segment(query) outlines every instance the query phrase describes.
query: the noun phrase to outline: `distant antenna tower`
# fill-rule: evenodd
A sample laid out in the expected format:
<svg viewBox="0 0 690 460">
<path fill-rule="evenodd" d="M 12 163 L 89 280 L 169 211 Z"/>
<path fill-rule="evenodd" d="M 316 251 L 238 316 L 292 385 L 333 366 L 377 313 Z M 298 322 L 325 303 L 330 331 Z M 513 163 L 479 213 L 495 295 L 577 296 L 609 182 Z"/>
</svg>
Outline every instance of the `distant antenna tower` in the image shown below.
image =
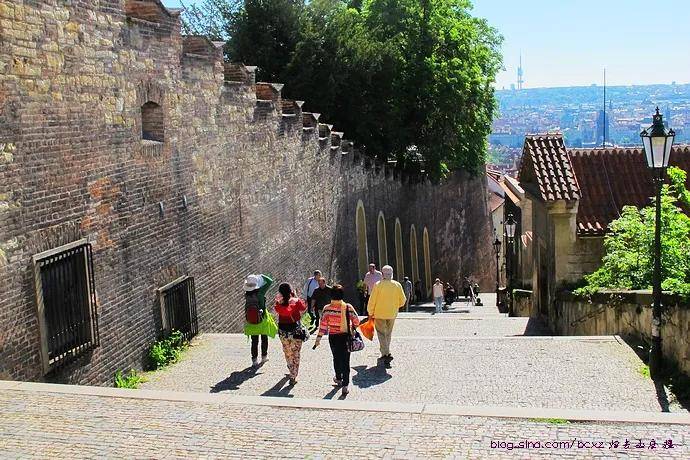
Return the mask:
<svg viewBox="0 0 690 460">
<path fill-rule="evenodd" d="M 519 65 L 519 66 L 517 70 L 517 88 L 518 90 L 522 90 L 524 81 L 523 76 L 523 70 L 522 65 L 521 54 L 520 52 Z"/>
<path fill-rule="evenodd" d="M 603 125 L 602 148 L 605 148 L 607 139 L 607 120 L 606 115 L 607 117 L 606 110 L 606 70 L 604 66 L 603 73 L 603 119 L 602 121 Z"/>
</svg>

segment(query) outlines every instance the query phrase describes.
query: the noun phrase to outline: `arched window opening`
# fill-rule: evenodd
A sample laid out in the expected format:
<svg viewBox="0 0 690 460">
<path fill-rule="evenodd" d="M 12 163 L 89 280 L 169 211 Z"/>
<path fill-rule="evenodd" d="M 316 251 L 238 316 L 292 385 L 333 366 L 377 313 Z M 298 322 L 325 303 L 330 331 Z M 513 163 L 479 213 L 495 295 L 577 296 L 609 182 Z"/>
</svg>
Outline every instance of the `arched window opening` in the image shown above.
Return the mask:
<svg viewBox="0 0 690 460">
<path fill-rule="evenodd" d="M 387 243 L 387 238 L 384 213 L 380 211 L 378 216 L 377 229 L 378 242 L 379 268 L 384 266 L 388 264 Z"/>
<path fill-rule="evenodd" d="M 397 280 L 402 281 L 405 275 L 404 270 L 404 261 L 403 248 L 402 235 L 401 224 L 399 218 L 396 218 L 395 225 L 395 246 L 396 262 Z"/>
<path fill-rule="evenodd" d="M 366 221 L 366 217 L 363 203 L 360 199 L 357 204 L 356 215 L 356 226 L 358 259 L 358 267 L 359 273 L 358 277 L 363 277 L 367 270 L 368 266 L 368 251 L 367 242 Z"/>
<path fill-rule="evenodd" d="M 150 141 L 160 142 L 164 142 L 164 116 L 162 106 L 150 101 L 142 105 L 141 109 L 142 129 L 142 139 Z"/>
<path fill-rule="evenodd" d="M 423 231 L 423 251 L 424 261 L 425 279 L 427 296 L 430 297 L 431 295 L 432 283 L 432 279 L 430 261 L 430 254 L 429 235 L 426 226 Z"/>
<path fill-rule="evenodd" d="M 417 288 L 417 282 L 420 281 L 419 275 L 418 264 L 417 239 L 415 226 L 412 224 L 410 234 L 410 242 L 411 264 L 411 278 L 415 291 Z"/>
</svg>

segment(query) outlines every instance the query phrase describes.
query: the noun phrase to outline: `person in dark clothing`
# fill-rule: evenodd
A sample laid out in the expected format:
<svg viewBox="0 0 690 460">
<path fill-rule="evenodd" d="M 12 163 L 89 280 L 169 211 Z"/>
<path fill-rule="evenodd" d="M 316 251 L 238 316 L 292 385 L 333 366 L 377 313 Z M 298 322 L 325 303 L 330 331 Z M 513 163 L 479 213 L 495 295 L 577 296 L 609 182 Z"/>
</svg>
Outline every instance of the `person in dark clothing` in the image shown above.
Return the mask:
<svg viewBox="0 0 690 460">
<path fill-rule="evenodd" d="M 315 325 L 319 324 L 321 312 L 323 308 L 331 302 L 331 295 L 332 287 L 326 284 L 325 278 L 321 277 L 318 281 L 319 287 L 314 290 L 311 297 L 310 312 L 313 316 L 315 320 Z"/>
<path fill-rule="evenodd" d="M 462 282 L 462 287 L 463 297 L 468 298 L 472 297 L 471 296 L 471 284 L 470 280 L 468 276 L 465 276 Z"/>
</svg>

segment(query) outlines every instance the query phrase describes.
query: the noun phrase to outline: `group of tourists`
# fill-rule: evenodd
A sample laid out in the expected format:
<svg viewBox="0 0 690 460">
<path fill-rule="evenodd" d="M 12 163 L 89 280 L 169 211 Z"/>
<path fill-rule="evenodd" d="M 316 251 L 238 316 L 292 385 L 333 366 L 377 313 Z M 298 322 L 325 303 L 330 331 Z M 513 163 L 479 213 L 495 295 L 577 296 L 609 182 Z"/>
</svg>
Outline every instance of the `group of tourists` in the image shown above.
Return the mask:
<svg viewBox="0 0 690 460">
<path fill-rule="evenodd" d="M 333 382 L 337 387 L 341 387 L 343 396 L 349 394 L 350 372 L 350 353 L 363 348 L 363 342 L 357 330 L 360 325 L 360 319 L 354 307 L 344 301 L 344 288 L 341 284 L 328 285 L 321 272 L 317 269 L 304 285 L 300 298 L 289 283 L 280 283 L 273 307 L 274 316 L 267 307 L 266 293 L 275 280 L 264 274 L 248 275 L 244 281 L 245 301 L 245 320 L 244 333 L 251 338 L 251 350 L 252 366 L 257 366 L 268 361 L 268 338 L 278 335 L 282 346 L 287 366 L 290 385 L 297 384 L 302 346 L 312 333 L 317 332 L 313 350 L 319 346 L 323 336 L 327 335 L 333 359 L 334 375 Z M 372 263 L 365 277 L 368 321 L 372 322 L 378 336 L 381 355 L 379 360 L 388 366 L 393 359 L 390 349 L 392 332 L 399 309 L 409 304 L 412 285 L 406 277 L 405 288 L 393 278 L 393 268 L 387 264 L 379 272 Z M 259 361 L 259 342 L 261 346 L 261 355 Z"/>
<path fill-rule="evenodd" d="M 455 301 L 456 301 L 458 296 L 453 285 L 448 282 L 444 283 L 437 277 L 432 287 L 432 296 L 434 301 L 436 313 L 440 313 Z M 470 300 L 472 304 L 481 305 L 481 302 L 478 297 L 479 291 L 479 285 L 475 282 L 474 284 L 467 275 L 462 280 L 462 296 Z"/>
</svg>

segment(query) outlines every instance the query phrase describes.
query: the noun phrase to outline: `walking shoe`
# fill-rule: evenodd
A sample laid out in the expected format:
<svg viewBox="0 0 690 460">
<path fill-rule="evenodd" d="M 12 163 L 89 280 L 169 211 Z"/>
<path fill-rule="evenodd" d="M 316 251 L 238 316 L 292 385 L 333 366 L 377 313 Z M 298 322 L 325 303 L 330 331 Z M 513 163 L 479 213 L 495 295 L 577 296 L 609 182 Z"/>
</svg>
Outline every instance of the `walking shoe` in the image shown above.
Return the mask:
<svg viewBox="0 0 690 460">
<path fill-rule="evenodd" d="M 347 385 L 346 385 L 342 387 L 342 395 L 345 396 L 348 394 L 349 394 L 349 389 Z"/>
<path fill-rule="evenodd" d="M 252 361 L 252 366 L 257 367 L 259 363 L 257 358 L 253 358 Z"/>
<path fill-rule="evenodd" d="M 262 364 L 266 363 L 269 359 L 267 355 L 262 355 L 261 361 L 261 365 Z"/>
<path fill-rule="evenodd" d="M 387 357 L 386 357 L 389 362 L 393 360 L 394 359 L 392 355 L 390 354 L 388 354 Z"/>
<path fill-rule="evenodd" d="M 339 379 L 335 377 L 334 376 L 333 381 L 337 386 L 342 386 L 342 382 L 343 383 L 342 379 Z"/>
<path fill-rule="evenodd" d="M 289 381 L 291 386 L 292 384 L 293 386 L 297 383 L 297 379 L 292 377 L 290 377 Z"/>
</svg>

